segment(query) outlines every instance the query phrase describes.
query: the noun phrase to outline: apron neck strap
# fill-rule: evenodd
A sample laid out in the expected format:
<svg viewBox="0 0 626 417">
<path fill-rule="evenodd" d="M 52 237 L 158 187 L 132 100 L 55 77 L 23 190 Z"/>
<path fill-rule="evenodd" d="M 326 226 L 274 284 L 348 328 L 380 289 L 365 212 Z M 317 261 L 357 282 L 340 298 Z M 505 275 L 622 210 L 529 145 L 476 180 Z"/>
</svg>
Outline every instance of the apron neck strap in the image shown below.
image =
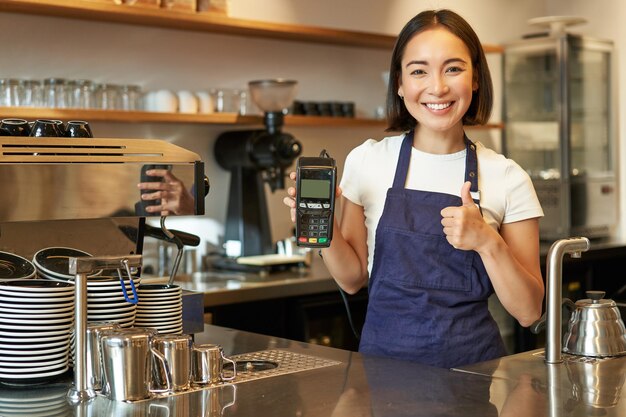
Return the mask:
<svg viewBox="0 0 626 417">
<path fill-rule="evenodd" d="M 413 145 L 414 131 L 410 130 L 405 136 L 402 143 L 399 157 L 394 178 L 393 188 L 405 188 L 406 180 L 411 157 L 412 149 Z"/>
<path fill-rule="evenodd" d="M 466 146 L 465 180 L 466 183 L 468 180 L 471 184 L 470 193 L 475 203 L 480 207 L 480 192 L 478 188 L 478 164 L 477 157 L 476 146 L 465 134 L 464 139 Z"/>
<path fill-rule="evenodd" d="M 471 182 L 470 192 L 475 203 L 480 206 L 480 192 L 478 188 L 478 165 L 476 149 L 476 145 L 465 135 L 464 140 L 466 147 L 465 180 Z M 402 143 L 393 183 L 393 188 L 405 188 L 407 175 L 412 153 L 414 135 L 414 131 L 410 130 L 405 136 Z"/>
</svg>

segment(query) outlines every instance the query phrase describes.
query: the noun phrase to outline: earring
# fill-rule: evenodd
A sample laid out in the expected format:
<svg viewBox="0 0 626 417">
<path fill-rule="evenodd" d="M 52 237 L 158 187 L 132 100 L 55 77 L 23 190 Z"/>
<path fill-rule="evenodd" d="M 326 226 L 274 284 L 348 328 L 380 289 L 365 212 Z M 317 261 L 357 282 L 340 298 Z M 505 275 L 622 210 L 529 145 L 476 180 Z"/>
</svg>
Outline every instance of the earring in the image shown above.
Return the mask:
<svg viewBox="0 0 626 417">
<path fill-rule="evenodd" d="M 404 100 L 404 96 L 399 94 L 399 97 L 402 99 L 400 100 Z"/>
</svg>

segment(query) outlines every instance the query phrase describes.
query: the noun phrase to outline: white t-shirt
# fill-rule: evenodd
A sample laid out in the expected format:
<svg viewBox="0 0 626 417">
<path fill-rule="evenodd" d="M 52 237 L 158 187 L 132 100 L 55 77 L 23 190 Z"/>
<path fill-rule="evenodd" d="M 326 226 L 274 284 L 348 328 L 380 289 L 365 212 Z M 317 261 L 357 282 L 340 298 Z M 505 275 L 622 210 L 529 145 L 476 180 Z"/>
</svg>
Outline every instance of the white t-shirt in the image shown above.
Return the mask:
<svg viewBox="0 0 626 417">
<path fill-rule="evenodd" d="M 371 273 L 374 253 L 376 229 L 384 207 L 387 190 L 392 186 L 401 146 L 405 134 L 386 138 L 379 141 L 369 139 L 351 151 L 346 159 L 341 184 L 342 195 L 352 202 L 363 207 L 368 235 L 368 268 Z M 478 188 L 480 192 L 480 203 L 485 221 L 497 231 L 500 225 L 543 216 L 542 210 L 529 176 L 518 164 L 476 142 L 478 165 Z M 465 164 L 466 150 L 450 154 L 429 154 L 413 148 L 405 188 L 443 193 L 460 196 L 461 188 L 465 180 Z"/>
</svg>

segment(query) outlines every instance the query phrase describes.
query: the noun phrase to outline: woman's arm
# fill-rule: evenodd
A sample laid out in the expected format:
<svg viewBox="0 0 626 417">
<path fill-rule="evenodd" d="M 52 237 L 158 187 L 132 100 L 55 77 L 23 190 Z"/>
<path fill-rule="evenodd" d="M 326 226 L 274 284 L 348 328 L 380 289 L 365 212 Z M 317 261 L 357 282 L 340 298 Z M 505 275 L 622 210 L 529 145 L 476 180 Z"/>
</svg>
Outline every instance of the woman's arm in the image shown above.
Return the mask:
<svg viewBox="0 0 626 417">
<path fill-rule="evenodd" d="M 499 299 L 508 312 L 524 327 L 528 327 L 541 316 L 544 293 L 544 286 L 540 268 L 539 243 L 539 222 L 537 218 L 501 225 L 500 234 L 491 244 L 486 244 L 483 250 L 479 252 Z"/>
<path fill-rule="evenodd" d="M 331 274 L 343 290 L 350 294 L 354 294 L 366 284 L 368 279 L 368 268 L 367 231 L 365 225 L 365 219 L 363 207 L 358 205 L 343 197 L 341 208 L 341 222 L 335 221 L 332 241 L 330 247 L 322 250 L 324 261 Z"/>
<path fill-rule="evenodd" d="M 477 251 L 481 257 L 499 300 L 508 312 L 524 327 L 529 326 L 541 316 L 544 286 L 540 268 L 538 218 L 530 219 L 502 225 L 499 233 L 489 226 L 483 219 L 469 194 L 469 182 L 465 182 L 461 194 L 463 205 L 458 207 L 448 207 L 442 210 L 442 224 L 448 240 L 456 249 Z"/>
</svg>

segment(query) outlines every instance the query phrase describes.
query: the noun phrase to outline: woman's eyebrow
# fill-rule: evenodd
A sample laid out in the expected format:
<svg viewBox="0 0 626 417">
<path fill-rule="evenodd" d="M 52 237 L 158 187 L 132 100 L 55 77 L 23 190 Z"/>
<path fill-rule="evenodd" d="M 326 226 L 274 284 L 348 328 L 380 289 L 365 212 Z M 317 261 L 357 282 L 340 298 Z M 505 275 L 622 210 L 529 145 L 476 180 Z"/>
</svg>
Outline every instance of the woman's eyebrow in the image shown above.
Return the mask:
<svg viewBox="0 0 626 417">
<path fill-rule="evenodd" d="M 413 60 L 408 62 L 405 66 L 405 67 L 409 67 L 411 65 L 428 65 L 428 61 L 422 60 Z M 444 61 L 444 65 L 447 65 L 454 62 L 458 62 L 466 64 L 467 63 L 464 59 L 458 58 L 450 58 Z"/>
</svg>

